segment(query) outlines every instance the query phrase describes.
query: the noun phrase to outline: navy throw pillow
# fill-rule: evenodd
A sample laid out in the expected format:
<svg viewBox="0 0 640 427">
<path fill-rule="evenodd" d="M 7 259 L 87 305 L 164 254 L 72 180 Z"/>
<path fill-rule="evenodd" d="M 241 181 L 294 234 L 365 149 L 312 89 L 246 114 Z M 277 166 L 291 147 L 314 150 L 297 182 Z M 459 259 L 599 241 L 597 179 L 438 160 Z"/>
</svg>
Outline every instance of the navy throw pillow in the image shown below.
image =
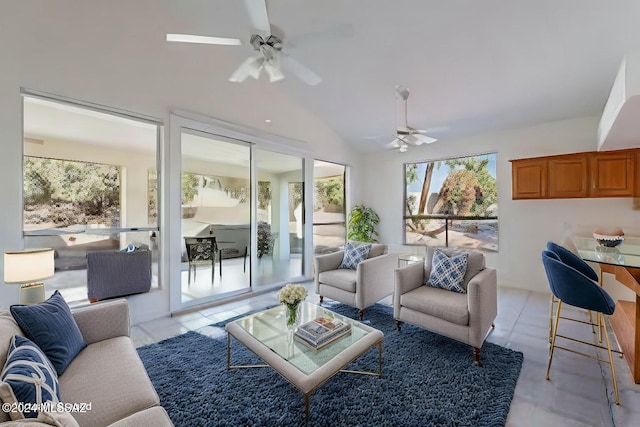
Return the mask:
<svg viewBox="0 0 640 427">
<path fill-rule="evenodd" d="M 56 403 L 60 401 L 58 377 L 54 368 L 49 360 L 35 344 L 26 338 L 17 335 L 12 338 L 5 365 L 0 376 L 0 396 L 4 403 L 13 404 L 17 402 L 39 404 L 49 401 Z M 38 416 L 38 411 L 26 410 L 21 414 L 27 418 L 34 418 Z M 19 419 L 21 415 L 11 413 L 12 419 Z"/>
<path fill-rule="evenodd" d="M 32 305 L 11 305 L 10 310 L 17 323 L 26 336 L 42 350 L 52 363 L 58 375 L 62 375 L 67 367 L 81 350 L 85 348 L 86 344 L 71 312 L 67 304 L 58 290 L 45 302 Z"/>
</svg>

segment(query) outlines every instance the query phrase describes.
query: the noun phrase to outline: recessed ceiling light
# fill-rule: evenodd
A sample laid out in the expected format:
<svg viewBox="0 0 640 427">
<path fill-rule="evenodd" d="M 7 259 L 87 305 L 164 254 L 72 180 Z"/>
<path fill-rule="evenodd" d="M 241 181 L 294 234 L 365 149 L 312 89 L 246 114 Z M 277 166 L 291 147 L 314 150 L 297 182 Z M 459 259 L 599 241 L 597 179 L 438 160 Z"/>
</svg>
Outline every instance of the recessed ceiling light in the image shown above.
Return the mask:
<svg viewBox="0 0 640 427">
<path fill-rule="evenodd" d="M 267 123 L 271 123 L 271 119 L 265 119 L 266 124 Z"/>
</svg>

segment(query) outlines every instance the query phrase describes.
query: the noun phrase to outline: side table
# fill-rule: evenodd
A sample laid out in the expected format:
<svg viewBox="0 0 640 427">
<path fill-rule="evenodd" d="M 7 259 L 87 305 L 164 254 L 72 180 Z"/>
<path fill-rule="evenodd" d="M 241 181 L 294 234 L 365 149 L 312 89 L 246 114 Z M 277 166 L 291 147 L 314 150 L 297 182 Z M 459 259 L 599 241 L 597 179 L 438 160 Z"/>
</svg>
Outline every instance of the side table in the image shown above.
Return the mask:
<svg viewBox="0 0 640 427">
<path fill-rule="evenodd" d="M 398 255 L 398 267 L 403 267 L 410 264 L 418 262 L 424 262 L 424 255 L 418 255 L 410 253 L 402 253 Z"/>
</svg>

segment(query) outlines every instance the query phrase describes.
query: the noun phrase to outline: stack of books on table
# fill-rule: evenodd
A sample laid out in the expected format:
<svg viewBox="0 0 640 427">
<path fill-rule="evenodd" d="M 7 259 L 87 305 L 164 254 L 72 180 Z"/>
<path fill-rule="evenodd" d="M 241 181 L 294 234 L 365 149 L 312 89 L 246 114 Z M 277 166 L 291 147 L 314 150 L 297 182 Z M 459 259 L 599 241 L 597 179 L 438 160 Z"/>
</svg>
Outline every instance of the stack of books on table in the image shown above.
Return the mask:
<svg viewBox="0 0 640 427">
<path fill-rule="evenodd" d="M 343 336 L 351 333 L 351 325 L 336 319 L 325 317 L 320 317 L 303 324 L 298 327 L 294 334 L 294 339 L 315 350 L 319 350 Z"/>
</svg>

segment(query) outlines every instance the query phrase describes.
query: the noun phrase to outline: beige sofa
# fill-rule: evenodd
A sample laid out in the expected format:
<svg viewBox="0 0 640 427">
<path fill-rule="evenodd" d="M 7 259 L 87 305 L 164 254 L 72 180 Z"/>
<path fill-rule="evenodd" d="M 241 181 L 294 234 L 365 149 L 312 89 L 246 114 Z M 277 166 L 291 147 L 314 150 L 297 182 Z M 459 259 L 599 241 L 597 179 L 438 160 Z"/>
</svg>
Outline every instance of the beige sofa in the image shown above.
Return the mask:
<svg viewBox="0 0 640 427">
<path fill-rule="evenodd" d="M 393 290 L 394 270 L 397 266 L 397 254 L 385 254 L 386 245 L 373 243 L 367 259 L 359 263 L 356 270 L 346 269 L 339 269 L 344 255 L 344 250 L 324 255 L 315 255 L 315 292 L 320 295 L 320 303 L 324 296 L 359 309 L 359 319 L 363 319 L 364 309 L 392 294 Z"/>
<path fill-rule="evenodd" d="M 424 264 L 415 263 L 396 270 L 395 275 L 394 308 L 394 316 L 399 331 L 403 321 L 473 346 L 474 364 L 480 364 L 480 349 L 497 315 L 497 277 L 495 269 L 486 267 L 484 254 L 478 251 L 468 251 L 452 248 L 438 248 L 450 257 L 465 252 L 469 253 L 467 270 L 463 280 L 466 294 L 424 285 L 425 280 L 430 274 L 434 248 L 428 246 Z"/>
<path fill-rule="evenodd" d="M 138 355 L 130 336 L 130 321 L 127 300 L 119 299 L 94 304 L 74 311 L 73 315 L 87 345 L 76 357 L 59 378 L 61 401 L 65 403 L 91 403 L 91 410 L 84 412 L 73 412 L 71 415 L 80 426 L 95 427 L 107 426 L 116 427 L 152 427 L 173 426 L 166 412 L 160 405 L 159 398 Z M 0 366 L 4 366 L 12 335 L 24 335 L 8 310 L 2 309 L 0 313 Z M 0 410 L 0 425 L 33 426 L 46 426 L 51 425 L 39 422 L 10 422 L 7 414 Z"/>
</svg>

